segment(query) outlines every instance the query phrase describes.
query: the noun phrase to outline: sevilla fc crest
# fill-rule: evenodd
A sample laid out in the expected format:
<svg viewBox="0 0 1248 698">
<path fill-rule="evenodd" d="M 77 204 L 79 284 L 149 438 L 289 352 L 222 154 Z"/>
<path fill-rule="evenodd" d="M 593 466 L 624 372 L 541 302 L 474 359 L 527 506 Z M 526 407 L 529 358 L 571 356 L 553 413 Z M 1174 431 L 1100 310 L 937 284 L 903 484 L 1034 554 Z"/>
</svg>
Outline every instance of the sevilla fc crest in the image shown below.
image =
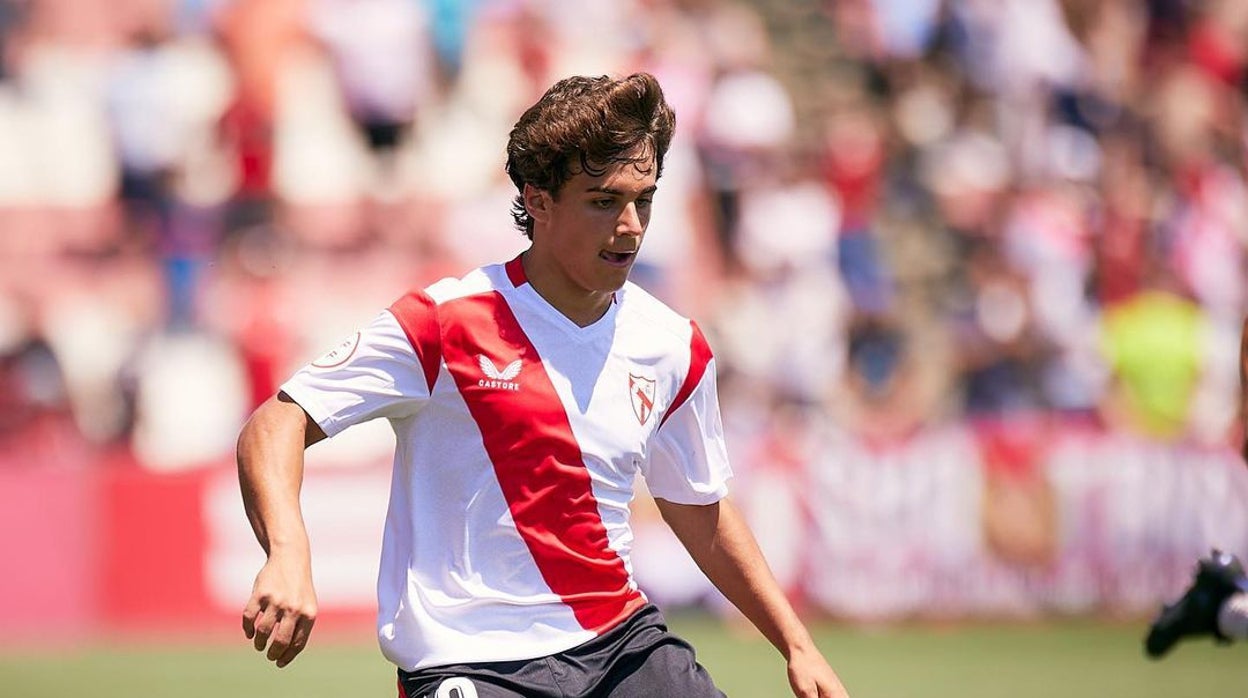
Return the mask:
<svg viewBox="0 0 1248 698">
<path fill-rule="evenodd" d="M 629 374 L 629 389 L 631 404 L 640 424 L 644 425 L 653 411 L 656 388 L 656 380 L 645 377 Z"/>
</svg>

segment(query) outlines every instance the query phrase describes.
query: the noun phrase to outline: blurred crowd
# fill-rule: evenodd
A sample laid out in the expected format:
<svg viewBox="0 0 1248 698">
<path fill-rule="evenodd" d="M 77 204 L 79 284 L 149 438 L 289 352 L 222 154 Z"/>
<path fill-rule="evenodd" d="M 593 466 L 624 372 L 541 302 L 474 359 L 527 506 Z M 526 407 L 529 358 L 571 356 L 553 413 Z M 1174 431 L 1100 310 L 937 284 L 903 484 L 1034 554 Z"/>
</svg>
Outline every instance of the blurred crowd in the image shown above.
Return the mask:
<svg viewBox="0 0 1248 698">
<path fill-rule="evenodd" d="M 240 421 L 289 375 L 411 288 L 515 255 L 527 244 L 508 219 L 513 189 L 501 166 L 510 124 L 556 79 L 571 74 L 655 73 L 677 112 L 678 126 L 635 280 L 700 322 L 717 354 L 727 429 L 740 465 L 800 463 L 810 435 L 830 432 L 881 449 L 947 422 L 985 425 L 990 461 L 1056 424 L 1114 430 L 1161 442 L 1223 447 L 1238 436 L 1236 351 L 1246 303 L 1248 3 L 1235 0 L 472 0 L 0 0 L 0 464 L 128 461 L 165 471 L 228 460 Z M 349 463 L 384 457 L 385 445 L 358 442 L 342 458 Z"/>
</svg>

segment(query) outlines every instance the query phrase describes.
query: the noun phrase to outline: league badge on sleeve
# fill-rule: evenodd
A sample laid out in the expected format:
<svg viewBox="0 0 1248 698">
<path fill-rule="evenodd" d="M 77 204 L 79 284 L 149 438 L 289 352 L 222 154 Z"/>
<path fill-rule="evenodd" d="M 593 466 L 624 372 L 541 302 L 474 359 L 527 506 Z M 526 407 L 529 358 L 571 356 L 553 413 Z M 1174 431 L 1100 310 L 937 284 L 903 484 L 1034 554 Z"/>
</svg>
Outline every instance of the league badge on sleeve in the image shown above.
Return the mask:
<svg viewBox="0 0 1248 698">
<path fill-rule="evenodd" d="M 347 362 L 353 355 L 358 347 L 361 338 L 361 334 L 357 331 L 321 357 L 312 362 L 313 367 L 325 369 L 337 367 Z"/>
<path fill-rule="evenodd" d="M 629 373 L 629 386 L 630 400 L 635 414 L 642 425 L 646 423 L 653 410 L 656 390 L 656 383 L 654 379 L 636 375 Z"/>
</svg>

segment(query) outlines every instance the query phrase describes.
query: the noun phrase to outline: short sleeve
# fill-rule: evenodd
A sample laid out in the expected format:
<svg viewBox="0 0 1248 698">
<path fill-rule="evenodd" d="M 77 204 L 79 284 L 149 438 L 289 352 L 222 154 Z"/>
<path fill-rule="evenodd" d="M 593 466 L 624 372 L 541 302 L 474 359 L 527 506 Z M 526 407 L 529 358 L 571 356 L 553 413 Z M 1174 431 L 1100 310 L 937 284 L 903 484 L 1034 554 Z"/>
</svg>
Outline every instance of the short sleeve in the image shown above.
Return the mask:
<svg viewBox="0 0 1248 698">
<path fill-rule="evenodd" d="M 414 414 L 429 400 L 430 386 L 421 363 L 405 331 L 391 311 L 383 311 L 365 328 L 355 333 L 323 356 L 298 371 L 280 388 L 306 411 L 329 437 L 351 426 L 380 417 L 401 418 Z"/>
<path fill-rule="evenodd" d="M 712 504 L 727 495 L 727 484 L 732 475 L 726 449 L 717 395 L 714 361 L 712 360 L 689 396 L 669 414 L 652 439 L 648 458 L 643 462 L 642 470 L 648 489 L 654 496 L 679 504 Z"/>
</svg>

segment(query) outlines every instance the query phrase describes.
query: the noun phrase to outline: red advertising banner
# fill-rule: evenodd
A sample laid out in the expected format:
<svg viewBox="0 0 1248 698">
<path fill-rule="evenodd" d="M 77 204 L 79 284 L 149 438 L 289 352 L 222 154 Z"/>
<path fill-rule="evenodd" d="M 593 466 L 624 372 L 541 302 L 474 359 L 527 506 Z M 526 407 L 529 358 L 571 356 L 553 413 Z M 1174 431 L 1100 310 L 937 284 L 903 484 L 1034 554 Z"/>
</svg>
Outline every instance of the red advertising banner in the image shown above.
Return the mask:
<svg viewBox="0 0 1248 698">
<path fill-rule="evenodd" d="M 1092 431 L 1062 431 L 1034 441 L 1030 450 L 1008 449 L 974 429 L 954 425 L 917 434 L 886 448 L 841 436 L 812 451 L 818 456 L 795 467 L 743 462 L 735 493 L 790 592 L 812 606 L 843 617 L 888 619 L 938 612 L 946 617 L 1029 616 L 1038 613 L 1147 613 L 1184 584 L 1194 560 L 1214 545 L 1243 556 L 1248 550 L 1248 471 L 1232 451 L 1160 444 Z M 264 558 L 243 511 L 235 470 L 226 464 L 175 474 L 151 473 L 131 463 L 88 467 L 16 467 L 0 470 L 0 642 L 71 639 L 99 631 L 142 630 L 208 632 L 225 636 L 240 632 L 240 614 Z M 318 627 L 368 632 L 374 619 L 376 578 L 390 481 L 388 465 L 308 467 L 302 492 L 303 512 L 311 540 L 319 610 Z M 708 585 L 646 504 L 644 495 L 638 499 L 634 568 L 642 588 L 659 603 L 679 604 L 705 597 Z"/>
</svg>

